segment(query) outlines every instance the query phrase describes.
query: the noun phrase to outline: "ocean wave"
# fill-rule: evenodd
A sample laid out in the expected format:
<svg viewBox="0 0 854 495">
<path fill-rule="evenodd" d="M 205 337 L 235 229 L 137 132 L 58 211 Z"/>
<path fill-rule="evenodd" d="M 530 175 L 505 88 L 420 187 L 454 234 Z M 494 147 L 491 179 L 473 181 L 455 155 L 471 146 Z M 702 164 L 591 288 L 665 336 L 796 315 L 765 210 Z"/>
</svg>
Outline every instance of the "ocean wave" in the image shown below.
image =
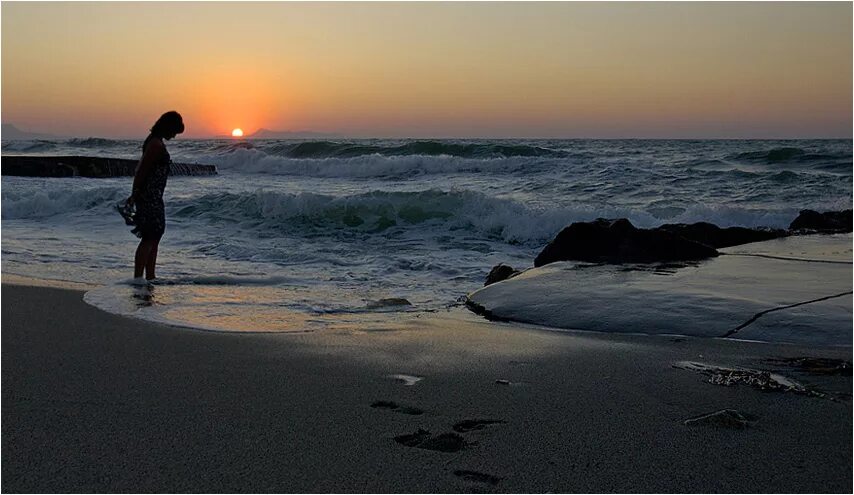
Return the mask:
<svg viewBox="0 0 854 495">
<path fill-rule="evenodd" d="M 628 218 L 639 227 L 654 227 L 664 223 L 712 222 L 720 226 L 773 227 L 784 228 L 794 219 L 800 206 L 787 209 L 772 210 L 719 206 L 664 207 L 658 204 L 643 208 L 599 207 L 583 204 L 537 208 L 506 198 L 492 197 L 474 191 L 460 190 L 443 191 L 432 189 L 415 192 L 394 192 L 378 191 L 348 196 L 335 196 L 307 193 L 286 193 L 266 191 L 210 194 L 175 205 L 170 210 L 175 217 L 191 218 L 214 223 L 226 223 L 248 229 L 274 230 L 289 235 L 338 235 L 346 237 L 356 233 L 367 235 L 397 235 L 402 231 L 421 231 L 436 235 L 464 236 L 472 234 L 479 238 L 515 244 L 534 244 L 549 241 L 559 230 L 575 221 L 589 221 L 599 217 L 610 218 Z"/>
<path fill-rule="evenodd" d="M 463 158 L 541 157 L 561 157 L 566 155 L 566 151 L 528 144 L 493 142 L 486 143 L 421 140 L 411 142 L 380 144 L 360 142 L 310 141 L 293 142 L 281 141 L 270 143 L 260 142 L 253 146 L 269 154 L 294 158 L 350 158 L 368 155 L 393 156 L 453 156 Z"/>
<path fill-rule="evenodd" d="M 142 141 L 128 140 L 116 140 L 93 137 L 86 138 L 57 139 L 49 140 L 40 139 L 32 140 L 21 140 L 3 141 L 2 146 L 3 153 L 42 154 L 50 152 L 61 155 L 74 155 L 81 154 L 97 156 L 112 155 L 119 149 L 138 152 Z"/>
<path fill-rule="evenodd" d="M 738 153 L 733 158 L 737 160 L 762 161 L 769 163 L 774 163 L 786 161 L 805 155 L 806 151 L 803 149 L 795 147 L 777 147 L 769 150 L 753 151 Z"/>
<path fill-rule="evenodd" d="M 205 151 L 222 154 L 225 153 L 230 153 L 242 149 L 255 149 L 255 145 L 253 143 L 246 141 L 239 141 L 241 142 L 236 142 L 216 143 Z"/>
<path fill-rule="evenodd" d="M 242 173 L 301 176 L 329 178 L 403 178 L 424 175 L 466 173 L 493 173 L 504 174 L 518 172 L 534 173 L 540 170 L 544 164 L 537 158 L 526 157 L 502 158 L 464 158 L 447 155 L 432 156 L 428 155 L 386 156 L 376 154 L 358 156 L 347 158 L 293 158 L 271 155 L 256 149 L 238 148 L 225 155 L 212 155 L 201 160 L 216 164 L 219 170 Z"/>
<path fill-rule="evenodd" d="M 771 227 L 786 228 L 801 208 L 826 210 L 850 208 L 850 197 L 834 202 L 796 204 L 777 207 L 682 205 L 665 201 L 653 201 L 646 205 L 620 206 L 599 205 L 583 202 L 534 206 L 506 197 L 496 197 L 470 190 L 456 189 L 449 190 L 429 189 L 415 192 L 393 192 L 381 190 L 342 196 L 302 192 L 294 193 L 262 190 L 235 193 L 231 192 L 176 197 L 167 201 L 167 216 L 188 220 L 197 220 L 209 223 L 234 225 L 241 229 L 263 230 L 272 235 L 382 235 L 404 231 L 428 230 L 437 235 L 464 235 L 468 232 L 481 239 L 523 244 L 548 241 L 562 228 L 576 221 L 588 221 L 597 218 L 627 218 L 640 227 L 652 227 L 665 223 L 711 222 L 721 226 Z M 58 189 L 50 191 L 29 191 L 4 188 L 2 199 L 2 219 L 41 219 L 58 215 L 76 215 L 89 211 L 99 214 L 111 211 L 115 203 L 127 196 L 127 187 L 99 187 L 83 189 Z M 774 179 L 783 182 L 798 181 L 797 175 L 781 172 Z"/>
<path fill-rule="evenodd" d="M 510 199 L 490 197 L 481 193 L 463 190 L 444 191 L 431 189 L 417 192 L 394 192 L 378 191 L 348 196 L 336 196 L 308 193 L 285 193 L 266 191 L 250 193 L 223 193 L 208 195 L 174 207 L 174 216 L 196 218 L 214 222 L 240 223 L 251 228 L 285 230 L 292 233 L 301 229 L 315 233 L 321 231 L 346 235 L 356 232 L 371 235 L 415 229 L 427 230 L 435 227 L 444 232 L 451 231 L 477 232 L 489 239 L 518 243 L 547 239 L 568 222 L 579 216 L 577 211 L 535 209 Z"/>
<path fill-rule="evenodd" d="M 843 153 L 824 152 L 820 153 L 813 152 L 805 148 L 793 147 L 776 147 L 771 149 L 743 152 L 728 156 L 734 160 L 768 164 L 797 163 L 802 164 L 846 161 L 849 169 L 851 165 L 851 154 L 850 150 Z"/>
<path fill-rule="evenodd" d="M 89 189 L 58 189 L 50 191 L 11 191 L 7 186 L 3 191 L 2 200 L 2 219 L 44 218 L 64 214 L 77 214 L 83 211 L 99 208 L 111 207 L 118 201 L 127 197 L 128 189 L 117 187 L 101 187 Z"/>
<path fill-rule="evenodd" d="M 86 138 L 73 138 L 60 142 L 65 145 L 72 147 L 95 148 L 100 148 L 121 147 L 126 146 L 135 141 L 123 141 L 104 138 L 92 137 Z"/>
<path fill-rule="evenodd" d="M 44 140 L 13 140 L 11 141 L 4 141 L 2 144 L 2 151 L 7 153 L 10 152 L 37 153 L 52 150 L 57 146 L 55 142 Z"/>
</svg>

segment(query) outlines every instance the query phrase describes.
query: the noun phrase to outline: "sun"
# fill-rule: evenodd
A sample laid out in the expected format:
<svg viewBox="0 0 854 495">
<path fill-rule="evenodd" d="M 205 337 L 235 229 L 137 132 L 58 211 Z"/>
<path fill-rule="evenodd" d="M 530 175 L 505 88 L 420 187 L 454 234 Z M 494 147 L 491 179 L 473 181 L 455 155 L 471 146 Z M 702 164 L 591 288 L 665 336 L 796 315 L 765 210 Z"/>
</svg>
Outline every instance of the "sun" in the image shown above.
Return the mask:
<svg viewBox="0 0 854 495">
<path fill-rule="evenodd" d="M 242 137 L 244 134 L 241 128 L 234 128 L 231 134 L 233 138 L 234 137 Z"/>
</svg>

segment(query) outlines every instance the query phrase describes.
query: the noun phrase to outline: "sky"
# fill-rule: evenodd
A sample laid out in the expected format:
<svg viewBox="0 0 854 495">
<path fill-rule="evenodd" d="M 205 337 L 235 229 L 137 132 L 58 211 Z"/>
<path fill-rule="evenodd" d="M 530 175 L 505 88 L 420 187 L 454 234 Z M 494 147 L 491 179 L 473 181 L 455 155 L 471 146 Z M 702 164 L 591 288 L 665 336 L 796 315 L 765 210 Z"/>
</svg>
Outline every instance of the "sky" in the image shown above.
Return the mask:
<svg viewBox="0 0 854 495">
<path fill-rule="evenodd" d="M 351 137 L 756 138 L 852 137 L 852 6 L 851 2 L 663 3 L 360 3 L 268 3 L 2 2 L 2 121 L 28 131 L 78 136 L 140 137 L 165 110 L 178 110 L 185 118 L 187 138 L 224 135 L 239 127 L 248 134 L 260 128 L 328 132 Z"/>
</svg>

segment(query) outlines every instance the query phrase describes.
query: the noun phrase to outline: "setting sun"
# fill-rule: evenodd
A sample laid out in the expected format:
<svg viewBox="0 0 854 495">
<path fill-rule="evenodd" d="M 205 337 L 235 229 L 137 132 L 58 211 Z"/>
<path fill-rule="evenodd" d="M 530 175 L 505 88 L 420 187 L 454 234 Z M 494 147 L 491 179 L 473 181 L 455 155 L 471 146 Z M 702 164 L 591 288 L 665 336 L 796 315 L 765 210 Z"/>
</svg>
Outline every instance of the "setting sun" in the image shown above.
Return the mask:
<svg viewBox="0 0 854 495">
<path fill-rule="evenodd" d="M 234 137 L 242 137 L 244 133 L 243 133 L 242 129 L 238 128 L 234 128 L 231 134 L 233 138 Z"/>
</svg>

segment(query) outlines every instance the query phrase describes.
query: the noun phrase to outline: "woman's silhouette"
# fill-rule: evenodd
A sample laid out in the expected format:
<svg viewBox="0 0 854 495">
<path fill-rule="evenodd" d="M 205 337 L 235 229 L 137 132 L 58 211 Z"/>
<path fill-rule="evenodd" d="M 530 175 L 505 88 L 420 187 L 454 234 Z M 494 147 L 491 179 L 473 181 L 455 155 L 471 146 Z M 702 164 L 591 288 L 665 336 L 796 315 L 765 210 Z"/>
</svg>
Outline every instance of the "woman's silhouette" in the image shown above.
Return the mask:
<svg viewBox="0 0 854 495">
<path fill-rule="evenodd" d="M 170 156 L 163 141 L 173 138 L 185 130 L 181 115 L 173 110 L 163 114 L 152 127 L 142 146 L 143 154 L 135 173 L 132 195 L 126 202 L 136 208 L 135 221 L 136 227 L 133 232 L 141 239 L 135 255 L 134 278 L 141 278 L 145 272 L 145 279 L 150 280 L 155 278 L 155 268 L 159 242 L 165 230 L 165 214 L 163 195 L 171 163 Z"/>
</svg>

